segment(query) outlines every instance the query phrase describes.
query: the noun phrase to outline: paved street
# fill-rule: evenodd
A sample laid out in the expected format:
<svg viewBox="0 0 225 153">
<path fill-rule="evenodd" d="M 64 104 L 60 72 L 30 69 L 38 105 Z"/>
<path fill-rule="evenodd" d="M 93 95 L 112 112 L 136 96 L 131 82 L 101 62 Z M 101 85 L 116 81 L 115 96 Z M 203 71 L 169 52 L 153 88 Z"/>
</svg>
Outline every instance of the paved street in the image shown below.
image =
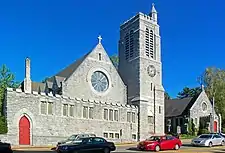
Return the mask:
<svg viewBox="0 0 225 153">
<path fill-rule="evenodd" d="M 175 152 L 181 152 L 186 153 L 184 152 L 201 153 L 220 153 L 224 152 L 225 153 L 225 147 L 215 147 L 211 148 L 203 147 L 192 147 L 188 145 L 183 145 L 179 151 L 170 150 L 172 151 L 163 151 L 161 152 L 166 152 L 170 153 Z M 134 153 L 140 153 L 145 151 L 139 151 L 134 148 L 136 147 L 131 145 L 129 146 L 123 146 L 117 147 L 117 150 L 113 153 L 129 153 L 127 152 Z M 36 149 L 34 148 L 30 150 L 18 150 L 13 153 L 53 153 L 56 151 L 52 151 L 49 149 Z"/>
</svg>

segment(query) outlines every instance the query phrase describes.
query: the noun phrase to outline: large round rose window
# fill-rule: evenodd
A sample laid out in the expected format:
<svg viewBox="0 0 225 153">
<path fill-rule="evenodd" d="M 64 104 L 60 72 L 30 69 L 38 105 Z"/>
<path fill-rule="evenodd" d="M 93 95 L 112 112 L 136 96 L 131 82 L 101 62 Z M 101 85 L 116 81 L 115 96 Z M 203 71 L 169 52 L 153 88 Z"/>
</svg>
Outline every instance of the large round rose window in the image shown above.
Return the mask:
<svg viewBox="0 0 225 153">
<path fill-rule="evenodd" d="M 109 82 L 107 76 L 102 72 L 100 71 L 96 71 L 92 74 L 91 79 L 91 83 L 94 89 L 99 92 L 103 92 L 107 90 L 109 86 Z"/>
</svg>

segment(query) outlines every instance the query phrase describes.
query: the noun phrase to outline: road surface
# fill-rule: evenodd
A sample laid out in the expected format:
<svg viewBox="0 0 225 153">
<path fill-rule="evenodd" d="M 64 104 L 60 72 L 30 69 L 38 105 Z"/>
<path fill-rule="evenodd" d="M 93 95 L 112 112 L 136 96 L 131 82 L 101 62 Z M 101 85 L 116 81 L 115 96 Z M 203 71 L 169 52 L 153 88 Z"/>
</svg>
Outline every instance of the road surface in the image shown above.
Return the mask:
<svg viewBox="0 0 225 153">
<path fill-rule="evenodd" d="M 179 152 L 187 153 L 185 152 L 190 153 L 188 152 L 193 153 L 225 153 L 225 146 L 221 147 L 215 147 L 211 148 L 205 147 L 193 147 L 189 145 L 187 145 L 183 144 L 185 145 L 181 147 L 179 151 L 172 150 L 168 151 L 161 151 L 164 153 L 172 153 L 176 152 L 181 153 Z M 111 153 L 144 153 L 144 152 L 146 153 L 146 151 L 138 151 L 133 144 L 128 146 L 121 146 L 117 147 L 117 150 Z M 15 150 L 14 153 L 54 153 L 56 152 L 49 149 L 37 149 L 33 148 L 31 149 L 23 149 Z"/>
</svg>

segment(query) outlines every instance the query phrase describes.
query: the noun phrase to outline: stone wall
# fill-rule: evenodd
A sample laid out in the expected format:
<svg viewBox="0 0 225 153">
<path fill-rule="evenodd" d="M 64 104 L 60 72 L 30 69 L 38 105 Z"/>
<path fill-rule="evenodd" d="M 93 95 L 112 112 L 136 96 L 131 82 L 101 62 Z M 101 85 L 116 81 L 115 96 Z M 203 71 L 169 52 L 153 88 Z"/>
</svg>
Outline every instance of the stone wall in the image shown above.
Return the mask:
<svg viewBox="0 0 225 153">
<path fill-rule="evenodd" d="M 7 134 L 0 134 L 0 141 L 3 142 L 7 142 Z"/>
<path fill-rule="evenodd" d="M 137 141 L 132 138 L 132 134 L 135 134 L 137 137 L 137 107 L 130 105 L 103 102 L 101 101 L 87 100 L 83 99 L 66 97 L 58 95 L 54 96 L 50 95 L 46 95 L 43 93 L 39 94 L 35 92 L 31 94 L 25 93 L 18 89 L 15 91 L 11 89 L 7 89 L 7 97 L 6 106 L 8 129 L 8 141 L 15 145 L 19 145 L 19 122 L 22 116 L 26 116 L 29 120 L 31 125 L 30 128 L 30 135 L 31 145 L 54 145 L 60 140 L 64 139 L 72 134 L 81 133 L 94 133 L 98 136 L 104 137 L 104 133 L 114 133 L 114 138 L 106 138 L 111 141 L 118 142 L 124 142 Z M 119 118 L 118 121 L 114 121 L 104 120 L 104 109 L 118 110 L 119 114 Z M 52 114 L 41 114 L 41 102 L 47 102 L 53 103 L 53 110 Z M 74 117 L 70 116 L 63 116 L 63 104 L 74 105 Z M 93 109 L 93 119 L 88 119 L 83 117 L 83 106 L 92 107 Z M 131 112 L 135 113 L 135 123 L 127 122 L 127 112 Z M 122 136 L 118 139 L 115 138 L 116 133 L 120 133 L 121 128 L 122 130 Z"/>
<path fill-rule="evenodd" d="M 106 101 L 112 103 L 116 102 L 117 103 L 123 104 L 127 104 L 127 94 L 126 87 L 123 82 L 120 76 L 115 68 L 112 63 L 106 52 L 101 44 L 98 44 L 88 55 L 75 71 L 74 71 L 72 75 L 65 80 L 62 85 L 62 89 L 63 95 L 67 96 L 72 97 L 75 95 L 80 98 L 89 99 L 93 99 L 102 101 Z M 108 82 L 108 86 L 107 90 L 103 92 L 99 92 L 94 89 L 92 83 L 92 76 L 94 72 L 95 72 L 98 71 L 102 73 L 106 76 Z M 99 54 L 101 54 L 101 60 L 98 59 Z"/>
</svg>

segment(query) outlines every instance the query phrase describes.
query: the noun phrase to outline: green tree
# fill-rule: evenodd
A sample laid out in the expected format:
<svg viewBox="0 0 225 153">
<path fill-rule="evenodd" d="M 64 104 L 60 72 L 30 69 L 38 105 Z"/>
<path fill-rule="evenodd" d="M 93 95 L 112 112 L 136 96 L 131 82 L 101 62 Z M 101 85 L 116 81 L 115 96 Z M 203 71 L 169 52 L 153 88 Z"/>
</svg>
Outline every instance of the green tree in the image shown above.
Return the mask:
<svg viewBox="0 0 225 153">
<path fill-rule="evenodd" d="M 225 127 L 225 107 L 224 109 L 225 103 L 225 70 L 223 70 L 218 68 L 212 67 L 208 67 L 201 76 L 201 80 L 203 85 L 205 86 L 205 90 L 210 100 L 212 101 L 214 96 L 215 102 L 215 108 L 216 112 L 221 114 L 222 118 L 223 127 Z"/>
<path fill-rule="evenodd" d="M 164 98 L 167 99 L 171 99 L 171 98 L 167 92 L 164 93 Z"/>
<path fill-rule="evenodd" d="M 182 91 L 178 93 L 177 97 L 180 99 L 189 97 L 193 97 L 201 92 L 201 88 L 199 87 L 193 88 L 185 87 L 185 89 L 184 87 Z"/>
<path fill-rule="evenodd" d="M 8 69 L 6 65 L 2 65 L 2 67 L 0 69 L 0 87 L 4 89 L 6 89 L 8 87 L 13 88 L 17 88 L 19 85 L 19 83 L 15 81 L 15 77 L 13 73 Z"/>
<path fill-rule="evenodd" d="M 50 78 L 48 77 L 47 77 L 40 82 L 44 83 Z"/>
<path fill-rule="evenodd" d="M 13 73 L 11 73 L 11 71 L 5 66 L 7 65 L 2 65 L 2 67 L 0 69 L 0 134 L 5 133 L 7 133 L 7 124 L 6 119 L 3 112 L 3 104 L 5 96 L 5 91 L 7 87 L 16 88 L 20 85 L 19 84 L 18 82 L 15 82 L 15 77 Z"/>
<path fill-rule="evenodd" d="M 116 69 L 118 69 L 119 61 L 119 59 L 118 55 L 114 54 L 116 55 L 112 55 L 110 58 L 112 62 Z"/>
</svg>

